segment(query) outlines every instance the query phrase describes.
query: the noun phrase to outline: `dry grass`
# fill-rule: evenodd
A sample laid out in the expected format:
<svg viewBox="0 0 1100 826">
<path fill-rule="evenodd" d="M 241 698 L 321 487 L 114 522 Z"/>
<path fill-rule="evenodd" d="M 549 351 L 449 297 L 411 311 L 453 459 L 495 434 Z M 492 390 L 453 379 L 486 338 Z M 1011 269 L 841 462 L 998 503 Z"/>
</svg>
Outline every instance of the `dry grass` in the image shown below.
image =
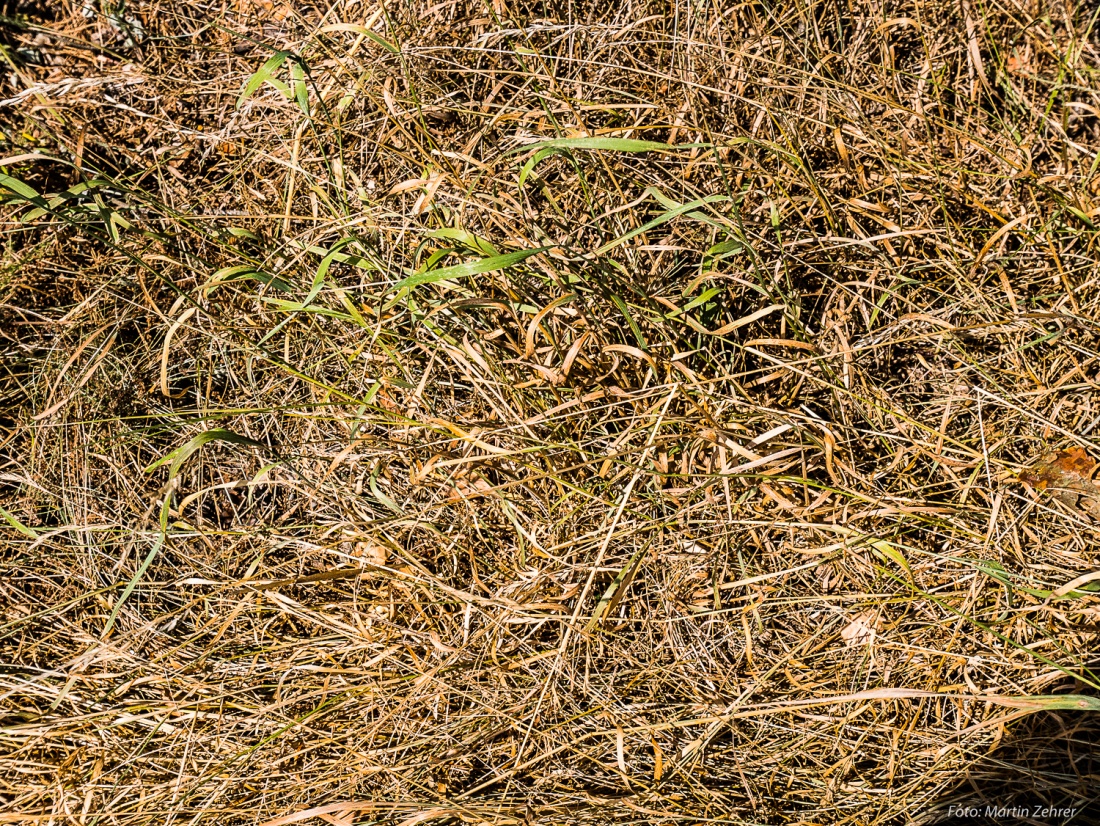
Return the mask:
<svg viewBox="0 0 1100 826">
<path fill-rule="evenodd" d="M 204 5 L 167 0 L 117 5 L 60 1 L 1 8 L 0 222 L 0 822 L 53 824 L 712 823 L 882 824 L 936 821 L 952 803 L 1055 804 L 1087 813 L 1100 785 L 1095 757 L 1098 599 L 1088 585 L 1052 593 L 1100 562 L 1092 520 L 1018 484 L 1014 474 L 1051 444 L 1098 453 L 1100 38 L 1092 5 L 1038 0 L 739 2 L 296 4 L 251 0 Z M 269 82 L 245 84 L 280 49 Z"/>
</svg>

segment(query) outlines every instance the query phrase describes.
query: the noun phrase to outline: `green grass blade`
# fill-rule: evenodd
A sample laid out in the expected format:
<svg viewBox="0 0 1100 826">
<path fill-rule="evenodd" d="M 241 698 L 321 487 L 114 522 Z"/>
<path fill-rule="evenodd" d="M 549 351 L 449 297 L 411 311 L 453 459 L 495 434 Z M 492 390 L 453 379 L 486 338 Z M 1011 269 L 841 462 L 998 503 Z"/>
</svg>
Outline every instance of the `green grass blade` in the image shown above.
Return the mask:
<svg viewBox="0 0 1100 826">
<path fill-rule="evenodd" d="M 0 506 L 0 516 L 19 532 L 31 538 L 38 538 L 38 532 L 31 528 L 25 525 L 12 514 L 4 508 Z"/>
<path fill-rule="evenodd" d="M 671 145 L 660 142 L 609 137 L 581 137 L 577 138 L 558 138 L 525 145 L 508 151 L 505 156 L 533 150 L 556 149 L 599 150 L 633 153 L 644 153 L 658 151 L 672 151 L 705 147 L 711 144 L 689 144 Z"/>
<path fill-rule="evenodd" d="M 212 441 L 222 441 L 235 444 L 242 444 L 262 448 L 268 448 L 265 444 L 225 429 L 212 429 L 199 434 L 190 440 L 186 444 L 153 463 L 145 468 L 146 473 L 150 472 L 158 467 L 170 462 L 169 473 L 169 479 L 174 478 L 182 465 L 188 458 L 206 444 Z"/>
<path fill-rule="evenodd" d="M 239 96 L 235 107 L 240 108 L 247 99 L 252 96 L 261 85 L 273 75 L 292 54 L 288 51 L 283 50 L 277 52 L 270 58 L 248 79 Z"/>
<path fill-rule="evenodd" d="M 729 197 L 724 195 L 711 195 L 670 209 L 643 225 L 622 235 L 598 248 L 595 252 L 596 255 L 602 255 L 620 246 L 636 236 L 649 231 L 685 213 L 690 212 L 700 207 L 714 203 L 731 201 Z"/>
<path fill-rule="evenodd" d="M 552 246 L 545 246 L 537 248 L 492 256 L 476 261 L 411 275 L 396 284 L 393 289 L 397 290 L 424 284 L 452 280 L 504 269 L 519 263 L 533 256 L 548 251 Z"/>
<path fill-rule="evenodd" d="M 290 66 L 291 85 L 297 104 L 305 117 L 309 117 L 310 113 L 308 98 L 308 87 L 306 81 L 306 74 L 304 66 L 300 60 L 293 60 Z"/>
<path fill-rule="evenodd" d="M 25 200 L 35 202 L 42 200 L 42 196 L 38 192 L 28 185 L 17 179 L 6 174 L 0 173 L 0 186 L 8 190 L 14 194 Z"/>
</svg>

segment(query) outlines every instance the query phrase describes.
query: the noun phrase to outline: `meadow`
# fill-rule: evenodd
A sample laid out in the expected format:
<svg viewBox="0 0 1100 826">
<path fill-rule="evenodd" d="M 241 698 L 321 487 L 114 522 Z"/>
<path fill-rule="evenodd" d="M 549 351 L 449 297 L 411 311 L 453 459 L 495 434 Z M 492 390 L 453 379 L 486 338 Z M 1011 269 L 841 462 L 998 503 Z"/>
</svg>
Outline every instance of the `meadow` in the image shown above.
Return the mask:
<svg viewBox="0 0 1100 826">
<path fill-rule="evenodd" d="M 0 7 L 0 824 L 143 824 L 739 824 L 1084 823 L 1099 806 L 1100 487 L 1092 480 L 1100 453 L 1100 10 L 1074 0 L 403 0 L 201 0 L 9 0 Z"/>
</svg>

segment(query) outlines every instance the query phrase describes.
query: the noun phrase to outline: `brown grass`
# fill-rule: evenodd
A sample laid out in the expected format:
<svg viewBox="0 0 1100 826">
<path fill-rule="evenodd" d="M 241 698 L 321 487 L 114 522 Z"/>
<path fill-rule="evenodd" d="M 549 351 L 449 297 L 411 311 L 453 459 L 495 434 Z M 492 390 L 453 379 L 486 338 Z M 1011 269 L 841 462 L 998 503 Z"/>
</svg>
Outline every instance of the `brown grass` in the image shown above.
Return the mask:
<svg viewBox="0 0 1100 826">
<path fill-rule="evenodd" d="M 1033 0 L 745 2 L 295 4 L 250 0 L 204 5 L 167 0 L 119 5 L 57 1 L 0 8 L 0 356 L 0 822 L 103 824 L 729 823 L 886 824 L 943 820 L 952 804 L 1061 805 L 1086 818 L 1100 785 L 1095 757 L 1098 602 L 1093 581 L 1058 590 L 1100 562 L 1092 517 L 1017 483 L 1019 470 L 1054 445 L 1099 453 L 1100 275 L 1097 259 L 1100 115 L 1100 37 L 1091 5 Z M 280 49 L 270 82 L 245 84 Z"/>
</svg>

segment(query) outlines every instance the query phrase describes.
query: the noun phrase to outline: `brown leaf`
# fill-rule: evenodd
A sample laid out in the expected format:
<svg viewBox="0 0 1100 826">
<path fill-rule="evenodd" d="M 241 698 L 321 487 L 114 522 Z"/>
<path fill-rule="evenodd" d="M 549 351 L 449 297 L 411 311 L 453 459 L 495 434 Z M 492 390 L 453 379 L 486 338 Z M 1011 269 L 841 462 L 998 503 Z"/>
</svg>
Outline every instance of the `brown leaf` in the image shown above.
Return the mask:
<svg viewBox="0 0 1100 826">
<path fill-rule="evenodd" d="M 361 541 L 355 543 L 354 550 L 354 554 L 361 562 L 376 566 L 382 566 L 386 564 L 388 557 L 388 550 L 378 543 L 371 541 Z"/>
<path fill-rule="evenodd" d="M 855 616 L 849 624 L 841 631 L 841 635 L 847 646 L 851 647 L 873 643 L 877 635 L 881 633 L 883 629 L 882 622 L 876 611 L 868 610 Z"/>
<path fill-rule="evenodd" d="M 487 491 L 491 491 L 493 487 L 490 483 L 478 474 L 472 474 L 469 479 L 459 476 L 454 479 L 453 486 L 448 494 L 448 501 L 457 501 L 485 494 Z"/>
<path fill-rule="evenodd" d="M 1093 479 L 1097 469 L 1097 461 L 1087 454 L 1083 448 L 1075 447 L 1045 455 L 1035 464 L 1019 474 L 1019 480 L 1041 491 L 1048 491 L 1057 499 L 1068 507 L 1085 511 L 1096 519 L 1100 519 L 1100 484 Z"/>
</svg>

